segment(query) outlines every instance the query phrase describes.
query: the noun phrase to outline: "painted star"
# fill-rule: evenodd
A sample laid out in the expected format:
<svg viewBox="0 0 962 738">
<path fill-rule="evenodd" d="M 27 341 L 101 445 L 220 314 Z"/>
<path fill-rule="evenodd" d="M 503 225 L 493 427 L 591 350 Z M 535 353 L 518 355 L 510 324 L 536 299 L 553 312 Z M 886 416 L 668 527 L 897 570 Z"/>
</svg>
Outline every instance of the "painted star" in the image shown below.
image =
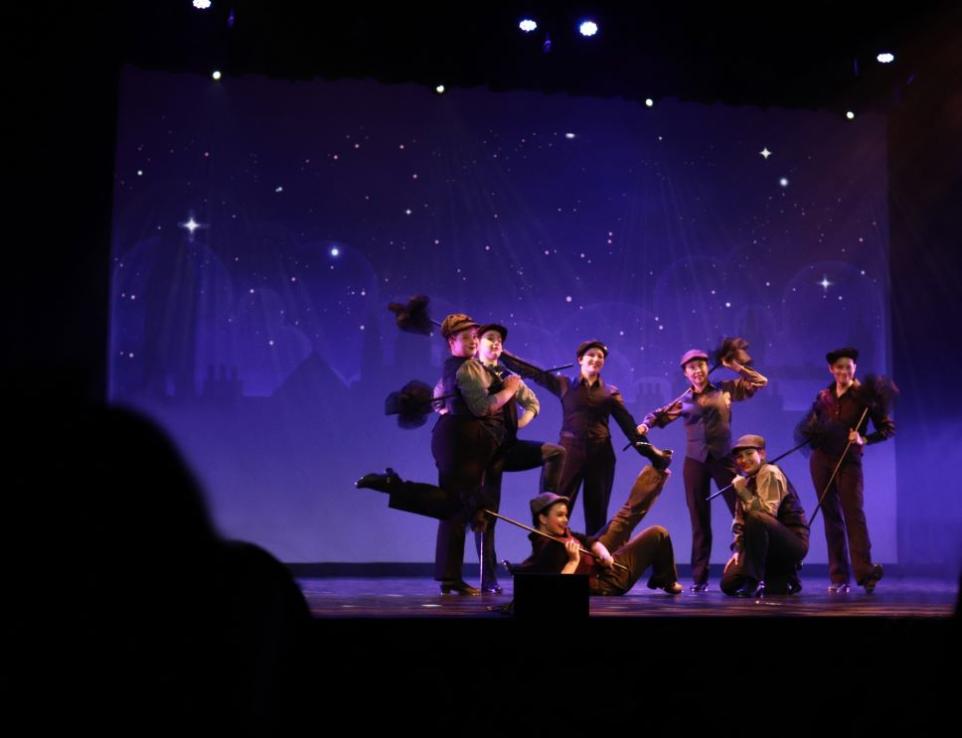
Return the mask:
<svg viewBox="0 0 962 738">
<path fill-rule="evenodd" d="M 818 284 L 823 287 L 824 290 L 827 290 L 830 285 L 831 287 L 832 283 L 828 280 L 827 276 L 823 276 L 823 278 Z"/>
<path fill-rule="evenodd" d="M 178 224 L 179 226 L 187 230 L 189 235 L 189 239 L 192 240 L 197 229 L 206 228 L 207 225 L 196 222 L 192 214 L 191 214 L 186 222 Z"/>
<path fill-rule="evenodd" d="M 767 159 L 773 153 L 766 148 L 768 147 L 764 147 L 763 150 L 759 152 L 762 157 L 767 160 Z"/>
</svg>

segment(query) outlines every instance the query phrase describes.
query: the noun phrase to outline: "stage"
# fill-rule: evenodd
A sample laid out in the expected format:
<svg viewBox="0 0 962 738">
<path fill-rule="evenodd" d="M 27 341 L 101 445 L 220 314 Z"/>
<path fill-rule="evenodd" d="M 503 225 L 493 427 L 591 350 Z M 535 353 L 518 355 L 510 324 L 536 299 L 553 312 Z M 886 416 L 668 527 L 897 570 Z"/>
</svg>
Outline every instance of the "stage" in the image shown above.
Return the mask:
<svg viewBox="0 0 962 738">
<path fill-rule="evenodd" d="M 889 576 L 871 596 L 859 589 L 841 597 L 828 595 L 826 578 L 811 577 L 799 595 L 743 600 L 727 597 L 717 590 L 674 597 L 638 586 L 624 597 L 591 597 L 591 617 L 580 621 L 525 620 L 502 615 L 498 610 L 511 600 L 510 578 L 504 577 L 505 593 L 475 597 L 441 595 L 431 578 L 298 578 L 313 615 L 315 689 L 329 682 L 320 676 L 336 665 L 336 686 L 326 696 L 335 704 L 356 704 L 362 692 L 366 718 L 392 729 L 403 724 L 428 735 L 456 730 L 468 735 L 553 735 L 559 728 L 592 734 L 607 730 L 695 730 L 707 736 L 750 735 L 776 730 L 779 735 L 883 735 L 895 730 L 927 736 L 954 717 L 954 679 L 945 675 L 957 672 L 958 619 L 952 617 L 957 584 L 943 579 Z"/>
<path fill-rule="evenodd" d="M 826 578 L 803 579 L 803 591 L 797 595 L 742 599 L 727 596 L 719 591 L 716 581 L 708 592 L 670 596 L 658 590 L 652 591 L 640 584 L 624 597 L 591 597 L 591 618 L 605 619 L 616 618 L 810 618 L 946 618 L 952 616 L 958 586 L 953 581 L 930 578 L 893 577 L 885 578 L 872 595 L 857 587 L 847 594 L 828 594 Z M 506 618 L 501 609 L 512 600 L 511 579 L 502 578 L 503 594 L 476 596 L 440 595 L 437 582 L 425 577 L 388 578 L 298 578 L 299 583 L 315 619 L 449 619 Z"/>
</svg>

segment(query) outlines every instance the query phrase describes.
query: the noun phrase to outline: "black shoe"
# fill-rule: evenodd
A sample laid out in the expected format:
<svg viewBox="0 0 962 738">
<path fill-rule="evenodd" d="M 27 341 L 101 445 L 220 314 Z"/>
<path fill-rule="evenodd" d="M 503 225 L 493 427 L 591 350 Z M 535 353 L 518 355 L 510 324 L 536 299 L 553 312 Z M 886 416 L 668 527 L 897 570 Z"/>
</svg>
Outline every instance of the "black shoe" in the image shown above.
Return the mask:
<svg viewBox="0 0 962 738">
<path fill-rule="evenodd" d="M 733 596 L 742 598 L 763 597 L 766 593 L 764 583 L 760 583 L 752 579 L 747 579 L 738 589 L 733 592 Z"/>
<path fill-rule="evenodd" d="M 356 488 L 367 488 L 386 493 L 390 493 L 398 489 L 403 482 L 393 469 L 388 467 L 385 474 L 370 473 L 365 475 L 354 483 Z"/>
<path fill-rule="evenodd" d="M 454 593 L 459 595 L 478 596 L 481 594 L 480 590 L 468 584 L 462 580 L 457 581 L 441 581 L 440 588 L 442 594 L 449 594 Z"/>
<path fill-rule="evenodd" d="M 831 594 L 844 594 L 849 593 L 850 589 L 850 585 L 846 582 L 832 582 L 829 586 L 827 591 Z"/>
<path fill-rule="evenodd" d="M 481 589 L 481 594 L 502 594 L 503 588 L 499 584 L 495 583 L 493 584 L 483 585 Z"/>
<path fill-rule="evenodd" d="M 769 580 L 764 583 L 764 592 L 768 595 L 792 595 L 802 591 L 802 585 L 799 579 L 795 576 L 790 576 L 786 578 L 779 577 Z"/>
<path fill-rule="evenodd" d="M 671 465 L 673 450 L 666 449 L 662 450 L 650 443 L 647 436 L 639 436 L 640 440 L 635 442 L 636 447 L 642 455 L 649 460 L 654 468 L 659 471 L 663 471 Z"/>
<path fill-rule="evenodd" d="M 860 583 L 864 588 L 867 593 L 873 593 L 876 585 L 883 577 L 884 572 L 882 566 L 879 564 L 874 564 L 869 575 L 863 579 Z"/>
<path fill-rule="evenodd" d="M 689 587 L 689 591 L 695 593 L 700 593 L 708 591 L 709 587 L 708 582 L 702 583 L 694 583 Z"/>
</svg>

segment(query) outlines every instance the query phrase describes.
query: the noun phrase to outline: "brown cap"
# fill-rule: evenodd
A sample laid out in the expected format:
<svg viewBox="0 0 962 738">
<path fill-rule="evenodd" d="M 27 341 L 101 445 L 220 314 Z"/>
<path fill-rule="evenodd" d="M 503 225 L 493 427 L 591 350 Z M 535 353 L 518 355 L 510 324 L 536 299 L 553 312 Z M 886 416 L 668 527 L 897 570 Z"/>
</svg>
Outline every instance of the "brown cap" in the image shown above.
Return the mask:
<svg viewBox="0 0 962 738">
<path fill-rule="evenodd" d="M 559 502 L 564 502 L 570 507 L 570 498 L 550 492 L 544 492 L 531 500 L 530 501 L 530 508 L 533 515 L 536 516 L 551 506 Z"/>
<path fill-rule="evenodd" d="M 474 321 L 471 317 L 463 313 L 454 313 L 446 316 L 441 325 L 441 330 L 442 336 L 446 339 L 466 329 L 478 326 L 478 323 Z"/>
<path fill-rule="evenodd" d="M 765 440 L 762 436 L 754 434 L 747 434 L 740 437 L 732 447 L 731 454 L 734 455 L 744 449 L 749 449 L 766 450 Z"/>
</svg>

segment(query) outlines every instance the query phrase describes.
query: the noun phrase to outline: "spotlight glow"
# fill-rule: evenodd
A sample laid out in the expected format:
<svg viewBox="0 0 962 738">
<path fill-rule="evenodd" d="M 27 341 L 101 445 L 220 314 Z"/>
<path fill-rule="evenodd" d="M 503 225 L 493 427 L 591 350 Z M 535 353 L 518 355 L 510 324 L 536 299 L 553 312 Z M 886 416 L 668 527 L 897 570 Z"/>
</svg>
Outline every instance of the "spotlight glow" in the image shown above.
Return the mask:
<svg viewBox="0 0 962 738">
<path fill-rule="evenodd" d="M 878 62 L 884 64 L 888 64 L 894 62 L 895 57 L 893 53 L 889 52 L 883 52 L 878 54 L 876 58 Z"/>
<path fill-rule="evenodd" d="M 335 247 L 331 247 L 330 252 L 329 252 L 332 257 L 337 257 L 340 255 L 340 251 L 338 247 L 334 246 Z"/>
<path fill-rule="evenodd" d="M 214 70 L 211 75 L 214 80 L 216 81 L 221 79 L 222 75 L 222 73 L 218 70 Z"/>
<path fill-rule="evenodd" d="M 527 33 L 531 32 L 537 29 L 537 24 L 534 20 L 529 18 L 525 18 L 520 21 L 519 26 L 520 30 Z"/>
<path fill-rule="evenodd" d="M 649 108 L 654 106 L 654 100 L 651 98 L 646 98 L 644 102 L 647 108 L 648 106 Z"/>
<path fill-rule="evenodd" d="M 198 9 L 203 10 L 209 9 L 212 5 L 211 0 L 193 0 L 192 4 L 194 8 Z"/>
<path fill-rule="evenodd" d="M 578 29 L 580 34 L 586 37 L 591 37 L 597 34 L 599 29 L 597 24 L 591 20 L 586 20 L 579 23 Z"/>
<path fill-rule="evenodd" d="M 847 111 L 845 115 L 845 117 L 849 120 L 853 120 L 855 117 L 855 113 L 852 111 Z"/>
<path fill-rule="evenodd" d="M 442 94 L 444 93 L 446 89 L 444 85 L 440 84 L 435 87 L 435 92 L 438 94 Z"/>
</svg>

